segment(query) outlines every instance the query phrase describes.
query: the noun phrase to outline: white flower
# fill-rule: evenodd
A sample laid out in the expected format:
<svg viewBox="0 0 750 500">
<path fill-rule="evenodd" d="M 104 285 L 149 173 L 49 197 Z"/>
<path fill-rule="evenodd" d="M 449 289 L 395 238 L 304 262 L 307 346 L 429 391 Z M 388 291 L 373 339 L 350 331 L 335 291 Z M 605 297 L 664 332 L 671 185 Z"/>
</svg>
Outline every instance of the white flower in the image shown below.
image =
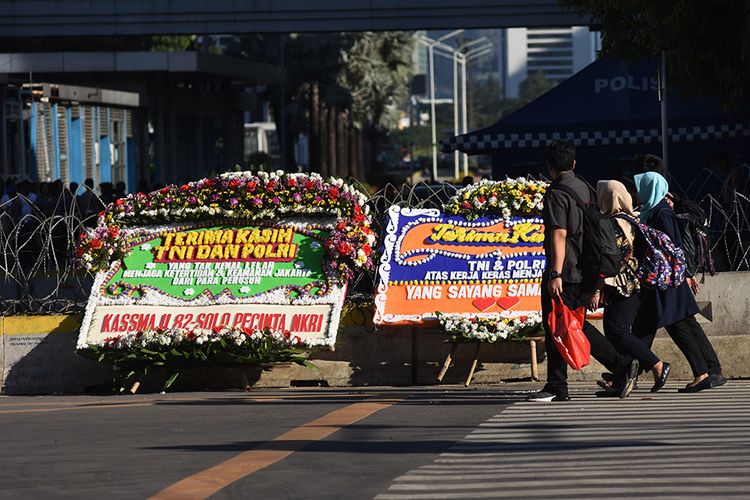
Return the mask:
<svg viewBox="0 0 750 500">
<path fill-rule="evenodd" d="M 193 288 L 186 288 L 183 292 L 183 294 L 187 296 L 191 296 L 194 295 L 195 291 Z"/>
</svg>

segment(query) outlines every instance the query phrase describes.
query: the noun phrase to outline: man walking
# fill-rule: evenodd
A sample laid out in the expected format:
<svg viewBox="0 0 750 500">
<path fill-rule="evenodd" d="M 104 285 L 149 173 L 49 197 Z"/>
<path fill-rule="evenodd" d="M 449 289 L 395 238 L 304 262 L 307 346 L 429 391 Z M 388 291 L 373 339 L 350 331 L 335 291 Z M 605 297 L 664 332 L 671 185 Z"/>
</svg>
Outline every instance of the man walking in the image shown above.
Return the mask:
<svg viewBox="0 0 750 500">
<path fill-rule="evenodd" d="M 547 319 L 551 311 L 553 300 L 560 300 L 571 310 L 588 304 L 597 277 L 584 276 L 580 264 L 583 242 L 583 210 L 568 193 L 555 187 L 562 185 L 569 187 L 585 202 L 593 202 L 593 194 L 588 185 L 574 174 L 575 162 L 575 146 L 564 142 L 554 141 L 547 146 L 547 164 L 552 181 L 545 196 L 542 216 L 545 227 L 544 246 L 547 264 L 542 279 L 542 311 L 547 357 L 547 383 L 541 391 L 528 397 L 527 401 L 566 401 L 570 399 L 567 386 L 567 364 L 559 353 L 552 338 Z M 632 390 L 638 370 L 638 361 L 629 356 L 619 353 L 605 337 L 589 322 L 585 322 L 583 330 L 591 345 L 591 355 L 616 375 L 616 385 L 621 388 L 618 396 L 627 397 Z"/>
</svg>

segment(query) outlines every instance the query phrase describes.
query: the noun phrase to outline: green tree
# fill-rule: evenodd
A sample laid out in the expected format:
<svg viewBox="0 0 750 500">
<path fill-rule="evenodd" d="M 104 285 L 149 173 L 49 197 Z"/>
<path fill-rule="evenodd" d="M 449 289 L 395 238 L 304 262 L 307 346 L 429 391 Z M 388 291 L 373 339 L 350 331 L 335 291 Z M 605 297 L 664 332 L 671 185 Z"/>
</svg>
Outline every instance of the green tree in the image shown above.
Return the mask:
<svg viewBox="0 0 750 500">
<path fill-rule="evenodd" d="M 631 61 L 653 57 L 663 50 L 667 51 L 667 73 L 669 82 L 691 93 L 719 95 L 728 105 L 750 96 L 750 2 L 745 0 L 700 1 L 686 0 L 628 0 L 561 0 L 562 4 L 577 11 L 601 27 L 603 38 L 602 46 L 604 54 Z"/>
<path fill-rule="evenodd" d="M 519 100 L 524 104 L 525 104 L 539 97 L 555 86 L 555 82 L 547 77 L 542 71 L 537 71 L 532 73 L 523 81 L 519 84 Z"/>
</svg>

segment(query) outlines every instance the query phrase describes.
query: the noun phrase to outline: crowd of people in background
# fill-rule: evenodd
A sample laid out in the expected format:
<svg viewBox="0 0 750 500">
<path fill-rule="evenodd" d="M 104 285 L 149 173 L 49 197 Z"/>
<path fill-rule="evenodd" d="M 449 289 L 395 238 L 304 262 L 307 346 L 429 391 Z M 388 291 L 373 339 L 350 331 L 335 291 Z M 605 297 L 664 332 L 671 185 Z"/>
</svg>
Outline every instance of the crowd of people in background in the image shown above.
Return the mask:
<svg viewBox="0 0 750 500">
<path fill-rule="evenodd" d="M 75 182 L 65 185 L 60 179 L 49 182 L 41 182 L 26 180 L 0 179 L 0 213 L 4 214 L 13 221 L 20 221 L 28 216 L 34 216 L 40 218 L 47 218 L 55 216 L 68 216 L 73 215 L 81 219 L 88 220 L 95 216 L 109 204 L 120 198 L 126 196 L 126 183 L 122 181 L 113 183 L 109 182 L 101 182 L 97 188 L 92 178 L 86 178 L 82 186 Z M 150 189 L 146 182 L 140 182 L 137 191 L 148 192 Z M 161 185 L 152 187 L 158 189 Z"/>
</svg>

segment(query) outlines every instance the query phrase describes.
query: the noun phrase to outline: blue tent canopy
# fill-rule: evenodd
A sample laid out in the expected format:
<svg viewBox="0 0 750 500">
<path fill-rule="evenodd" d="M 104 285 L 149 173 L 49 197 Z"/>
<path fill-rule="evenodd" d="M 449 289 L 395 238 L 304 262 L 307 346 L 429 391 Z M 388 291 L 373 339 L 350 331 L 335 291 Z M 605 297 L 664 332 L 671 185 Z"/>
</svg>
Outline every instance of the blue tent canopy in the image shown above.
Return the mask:
<svg viewBox="0 0 750 500">
<path fill-rule="evenodd" d="M 567 140 L 578 146 L 604 146 L 661 144 L 660 104 L 657 91 L 657 68 L 654 60 L 632 65 L 607 59 L 600 59 L 524 107 L 488 127 L 442 140 L 441 149 L 445 153 L 458 150 L 471 155 L 493 153 L 508 149 L 540 147 L 555 139 Z M 718 103 L 710 99 L 684 99 L 671 91 L 668 103 L 668 136 L 671 143 L 750 137 L 750 116 L 746 111 L 729 113 L 724 112 Z"/>
</svg>

